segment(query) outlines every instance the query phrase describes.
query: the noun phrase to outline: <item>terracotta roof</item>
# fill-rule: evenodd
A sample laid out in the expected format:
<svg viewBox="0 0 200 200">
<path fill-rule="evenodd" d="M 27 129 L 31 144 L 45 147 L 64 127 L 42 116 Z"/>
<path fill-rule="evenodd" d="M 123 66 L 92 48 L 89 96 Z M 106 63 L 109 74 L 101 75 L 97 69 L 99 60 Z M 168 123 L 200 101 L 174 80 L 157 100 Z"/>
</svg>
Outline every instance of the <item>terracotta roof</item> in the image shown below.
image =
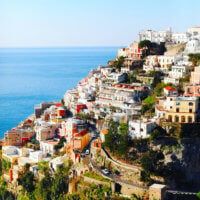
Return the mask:
<svg viewBox="0 0 200 200">
<path fill-rule="evenodd" d="M 108 129 L 102 129 L 101 132 L 101 134 L 105 134 L 104 135 L 108 134 Z"/>
<path fill-rule="evenodd" d="M 165 89 L 169 91 L 176 91 L 176 89 L 175 88 L 170 86 L 166 86 Z"/>
</svg>

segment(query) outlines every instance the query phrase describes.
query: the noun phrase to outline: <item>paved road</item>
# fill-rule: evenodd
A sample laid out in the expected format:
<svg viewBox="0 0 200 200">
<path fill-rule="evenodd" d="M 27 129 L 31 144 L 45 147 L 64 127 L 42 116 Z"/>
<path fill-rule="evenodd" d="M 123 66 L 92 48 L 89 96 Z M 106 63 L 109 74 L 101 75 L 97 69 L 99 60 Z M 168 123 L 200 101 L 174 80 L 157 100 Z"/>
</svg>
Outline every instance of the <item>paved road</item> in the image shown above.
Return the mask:
<svg viewBox="0 0 200 200">
<path fill-rule="evenodd" d="M 90 158 L 90 163 L 92 167 L 96 169 L 101 175 L 115 182 L 120 184 L 121 183 L 127 184 L 137 187 L 144 189 L 148 189 L 148 187 L 142 186 L 136 183 L 134 183 L 131 181 L 127 181 L 123 179 L 120 178 L 120 176 L 113 174 L 107 175 L 103 174 L 100 167 L 96 165 L 96 163 L 91 159 Z"/>
</svg>

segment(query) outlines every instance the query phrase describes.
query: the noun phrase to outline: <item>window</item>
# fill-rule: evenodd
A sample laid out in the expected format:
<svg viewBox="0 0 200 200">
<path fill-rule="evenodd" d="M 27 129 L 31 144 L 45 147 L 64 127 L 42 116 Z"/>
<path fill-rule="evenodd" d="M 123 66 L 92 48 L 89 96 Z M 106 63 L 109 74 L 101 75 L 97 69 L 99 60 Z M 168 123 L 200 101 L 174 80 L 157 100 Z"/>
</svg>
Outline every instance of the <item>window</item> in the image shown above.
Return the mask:
<svg viewBox="0 0 200 200">
<path fill-rule="evenodd" d="M 179 117 L 177 116 L 175 116 L 175 122 L 179 122 Z"/>
<path fill-rule="evenodd" d="M 176 105 L 180 105 L 180 102 L 176 102 Z"/>
<path fill-rule="evenodd" d="M 185 116 L 181 116 L 181 122 L 184 123 L 185 123 Z"/>
<path fill-rule="evenodd" d="M 141 128 L 140 131 L 143 132 L 143 128 Z"/>
<path fill-rule="evenodd" d="M 192 123 L 192 117 L 190 116 L 188 116 L 188 123 Z"/>
<path fill-rule="evenodd" d="M 168 121 L 171 122 L 172 122 L 172 116 L 170 114 L 168 117 Z"/>
<path fill-rule="evenodd" d="M 179 108 L 176 108 L 176 112 L 178 113 L 179 112 Z"/>
<path fill-rule="evenodd" d="M 189 109 L 189 113 L 192 113 L 192 109 Z"/>
<path fill-rule="evenodd" d="M 189 106 L 193 106 L 193 103 L 191 102 L 189 102 Z"/>
</svg>

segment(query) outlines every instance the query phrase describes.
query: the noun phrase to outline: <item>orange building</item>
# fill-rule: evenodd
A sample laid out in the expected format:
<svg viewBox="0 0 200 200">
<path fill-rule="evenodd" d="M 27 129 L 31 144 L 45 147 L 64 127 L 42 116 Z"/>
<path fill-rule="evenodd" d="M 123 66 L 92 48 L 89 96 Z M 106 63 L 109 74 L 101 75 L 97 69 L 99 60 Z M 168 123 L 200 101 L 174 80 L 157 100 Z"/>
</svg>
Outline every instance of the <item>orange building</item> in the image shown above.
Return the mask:
<svg viewBox="0 0 200 200">
<path fill-rule="evenodd" d="M 90 140 L 90 136 L 88 132 L 82 131 L 82 132 L 75 134 L 73 140 L 72 138 L 73 144 L 73 149 L 77 150 L 81 150 L 81 151 L 88 145 Z"/>
<path fill-rule="evenodd" d="M 107 135 L 109 131 L 107 130 L 109 129 L 102 129 L 100 133 L 100 136 L 102 143 L 105 142 L 105 135 Z"/>
</svg>

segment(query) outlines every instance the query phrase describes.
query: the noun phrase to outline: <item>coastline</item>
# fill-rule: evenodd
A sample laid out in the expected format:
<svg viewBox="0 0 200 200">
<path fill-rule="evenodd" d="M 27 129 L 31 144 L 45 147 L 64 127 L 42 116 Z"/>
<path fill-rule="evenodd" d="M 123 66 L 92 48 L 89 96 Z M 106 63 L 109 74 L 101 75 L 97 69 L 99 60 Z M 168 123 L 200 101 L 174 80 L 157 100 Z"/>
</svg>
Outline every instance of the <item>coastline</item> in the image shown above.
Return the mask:
<svg viewBox="0 0 200 200">
<path fill-rule="evenodd" d="M 1 112 L 0 117 L 0 138 L 4 138 L 4 133 L 17 125 L 33 112 L 34 105 L 46 101 L 58 100 L 62 98 L 64 93 L 69 89 L 75 87 L 78 82 L 87 75 L 90 70 L 101 63 L 105 63 L 116 55 L 117 47 L 92 47 L 81 47 L 81 49 L 74 47 L 70 48 L 70 47 L 58 49 L 54 48 L 42 48 L 43 53 L 40 55 L 37 54 L 38 49 L 34 49 L 34 55 L 31 54 L 31 48 L 29 48 L 27 53 L 22 54 L 26 49 L 19 50 L 9 48 L 4 51 L 4 49 L 0 49 L 0 57 L 1 61 L 0 66 L 4 73 L 1 76 L 1 70 L 0 73 L 1 77 L 0 84 L 0 108 Z M 46 62 L 49 55 L 51 56 L 56 49 L 55 55 Z M 37 61 L 34 65 L 32 61 L 33 59 Z M 10 86 L 4 84 L 10 81 Z M 45 60 L 41 63 L 42 58 Z M 52 52 L 50 55 L 48 51 Z M 48 74 L 45 73 L 49 70 Z M 16 73 L 16 76 L 13 74 Z"/>
</svg>

